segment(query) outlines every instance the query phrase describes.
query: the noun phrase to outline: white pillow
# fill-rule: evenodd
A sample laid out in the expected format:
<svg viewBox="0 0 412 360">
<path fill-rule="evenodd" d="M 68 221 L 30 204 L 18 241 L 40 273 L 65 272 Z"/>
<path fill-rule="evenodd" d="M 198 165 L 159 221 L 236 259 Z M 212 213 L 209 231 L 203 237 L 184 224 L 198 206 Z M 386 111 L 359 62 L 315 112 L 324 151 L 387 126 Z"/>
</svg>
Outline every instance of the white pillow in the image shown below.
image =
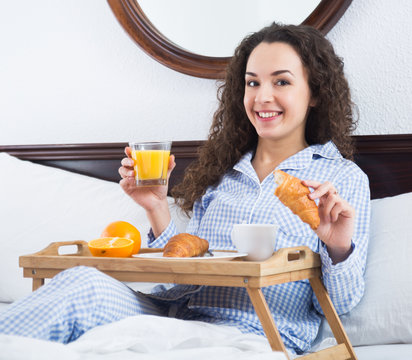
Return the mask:
<svg viewBox="0 0 412 360">
<path fill-rule="evenodd" d="M 173 198 L 172 197 L 168 197 L 169 208 L 171 216 L 172 219 L 176 227 L 178 233 L 180 233 L 185 232 L 188 222 L 190 221 L 190 217 L 186 215 L 184 211 L 176 204 L 175 203 Z"/>
<path fill-rule="evenodd" d="M 83 240 L 88 241 L 99 236 L 106 225 L 112 221 L 121 220 L 128 221 L 140 230 L 142 237 L 142 247 L 147 245 L 147 236 L 150 226 L 144 210 L 140 207 L 125 194 L 118 184 L 106 181 L 20 160 L 5 153 L 0 153 L 0 220 L 1 224 L 0 241 L 0 302 L 11 302 L 22 296 L 31 292 L 31 279 L 23 278 L 23 272 L 18 263 L 19 256 L 33 253 L 42 250 L 51 242 L 71 240 Z"/>
<path fill-rule="evenodd" d="M 353 346 L 364 345 L 401 343 L 412 343 L 412 272 L 411 267 L 412 245 L 412 193 L 400 195 L 372 201 L 371 228 L 367 265 L 365 275 L 366 284 L 364 296 L 359 304 L 349 313 L 341 316 L 342 323 L 351 341 Z M 322 337 L 332 336 L 328 325 Z"/>
</svg>

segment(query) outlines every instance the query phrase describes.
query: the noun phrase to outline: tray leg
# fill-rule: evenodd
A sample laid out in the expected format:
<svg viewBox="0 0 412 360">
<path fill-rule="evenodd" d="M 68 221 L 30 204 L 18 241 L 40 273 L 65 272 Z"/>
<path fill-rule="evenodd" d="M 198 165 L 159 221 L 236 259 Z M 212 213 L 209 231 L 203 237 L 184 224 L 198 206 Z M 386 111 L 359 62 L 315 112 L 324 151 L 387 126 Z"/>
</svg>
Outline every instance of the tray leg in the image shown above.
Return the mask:
<svg viewBox="0 0 412 360">
<path fill-rule="evenodd" d="M 337 313 L 329 296 L 320 278 L 319 277 L 309 278 L 310 283 L 317 298 L 326 318 L 333 333 L 336 339 L 338 344 L 345 344 L 346 348 L 350 355 L 352 360 L 357 360 L 357 358 L 349 339 L 345 331 Z"/>
<path fill-rule="evenodd" d="M 249 288 L 248 286 L 247 290 L 250 298 L 261 323 L 270 345 L 273 351 L 282 351 L 288 359 L 288 355 L 285 347 L 275 323 L 272 316 L 269 308 L 262 292 L 260 288 Z"/>
<path fill-rule="evenodd" d="M 32 291 L 35 291 L 36 290 L 43 285 L 44 285 L 45 279 L 43 278 L 33 278 L 32 287 Z"/>
</svg>

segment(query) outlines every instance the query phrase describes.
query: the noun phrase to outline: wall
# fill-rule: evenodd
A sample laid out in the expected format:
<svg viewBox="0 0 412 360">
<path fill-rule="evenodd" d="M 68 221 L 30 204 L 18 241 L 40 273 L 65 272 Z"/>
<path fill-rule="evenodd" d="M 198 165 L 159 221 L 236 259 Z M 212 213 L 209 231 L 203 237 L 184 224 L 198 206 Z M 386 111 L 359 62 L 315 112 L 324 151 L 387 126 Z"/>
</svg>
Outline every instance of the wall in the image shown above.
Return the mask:
<svg viewBox="0 0 412 360">
<path fill-rule="evenodd" d="M 412 133 L 412 93 L 411 89 L 412 79 L 412 24 L 410 20 L 412 13 L 412 2 L 408 0 L 354 0 L 338 24 L 328 35 L 336 50 L 345 60 L 346 73 L 352 89 L 353 97 L 359 108 L 360 118 L 357 133 L 364 134 Z"/>
<path fill-rule="evenodd" d="M 136 46 L 120 26 L 104 0 L 75 1 L 31 0 L 10 1 L 0 0 L 0 144 L 112 142 L 147 139 L 195 140 L 205 138 L 216 106 L 216 81 L 194 78 L 171 70 L 153 60 Z M 412 133 L 412 93 L 409 88 L 412 80 L 412 27 L 409 16 L 412 12 L 412 3 L 408 0 L 355 0 L 328 37 L 345 61 L 347 75 L 360 111 L 359 134 Z"/>
<path fill-rule="evenodd" d="M 164 0 L 139 0 L 139 5 L 147 17 L 162 34 L 166 34 L 170 41 L 191 52 L 201 55 L 219 57 L 228 57 L 232 55 L 241 38 L 254 31 L 260 29 L 255 24 L 270 24 L 273 20 L 273 15 L 275 12 L 277 21 L 284 23 L 302 23 L 318 4 L 321 0 L 292 0 L 284 1 L 262 0 L 253 0 L 253 9 L 250 5 L 252 0 L 209 0 L 205 1 L 181 0 L 176 1 Z M 230 26 L 227 26 L 228 14 L 231 14 L 230 21 Z M 177 5 L 186 11 L 176 11 Z M 212 18 L 214 26 L 209 26 Z"/>
</svg>

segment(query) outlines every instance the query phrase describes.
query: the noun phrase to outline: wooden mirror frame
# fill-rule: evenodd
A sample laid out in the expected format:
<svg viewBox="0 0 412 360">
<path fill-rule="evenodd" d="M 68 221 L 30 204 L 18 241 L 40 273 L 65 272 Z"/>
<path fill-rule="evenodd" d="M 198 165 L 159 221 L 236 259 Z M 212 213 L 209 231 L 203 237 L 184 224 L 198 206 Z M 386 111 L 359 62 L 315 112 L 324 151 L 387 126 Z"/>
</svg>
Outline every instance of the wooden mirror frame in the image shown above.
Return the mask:
<svg viewBox="0 0 412 360">
<path fill-rule="evenodd" d="M 109 5 L 120 24 L 131 37 L 146 53 L 157 61 L 170 68 L 185 74 L 201 78 L 216 79 L 222 79 L 225 75 L 225 69 L 231 57 L 209 57 L 188 52 L 170 41 L 156 29 L 146 16 L 138 4 L 136 0 L 107 0 Z M 321 0 L 319 4 L 311 14 L 304 20 L 303 24 L 309 25 L 318 29 L 325 35 L 338 21 L 352 2 L 352 0 Z"/>
</svg>

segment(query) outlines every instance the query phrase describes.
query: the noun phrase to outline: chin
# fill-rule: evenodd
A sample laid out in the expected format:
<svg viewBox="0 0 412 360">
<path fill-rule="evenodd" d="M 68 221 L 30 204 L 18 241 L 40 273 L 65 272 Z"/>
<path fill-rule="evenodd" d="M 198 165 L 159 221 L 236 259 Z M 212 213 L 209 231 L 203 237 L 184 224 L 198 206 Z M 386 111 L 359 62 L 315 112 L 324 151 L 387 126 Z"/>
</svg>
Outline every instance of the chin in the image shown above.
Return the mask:
<svg viewBox="0 0 412 360">
<path fill-rule="evenodd" d="M 263 135 L 259 134 L 258 133 L 258 138 L 262 140 L 274 141 L 279 140 L 279 136 L 276 136 L 272 134 L 273 135 L 261 134 Z"/>
<path fill-rule="evenodd" d="M 279 137 L 279 131 L 277 131 L 273 129 L 257 129 L 257 133 L 259 137 L 265 139 L 269 139 L 273 138 L 274 139 Z"/>
</svg>

